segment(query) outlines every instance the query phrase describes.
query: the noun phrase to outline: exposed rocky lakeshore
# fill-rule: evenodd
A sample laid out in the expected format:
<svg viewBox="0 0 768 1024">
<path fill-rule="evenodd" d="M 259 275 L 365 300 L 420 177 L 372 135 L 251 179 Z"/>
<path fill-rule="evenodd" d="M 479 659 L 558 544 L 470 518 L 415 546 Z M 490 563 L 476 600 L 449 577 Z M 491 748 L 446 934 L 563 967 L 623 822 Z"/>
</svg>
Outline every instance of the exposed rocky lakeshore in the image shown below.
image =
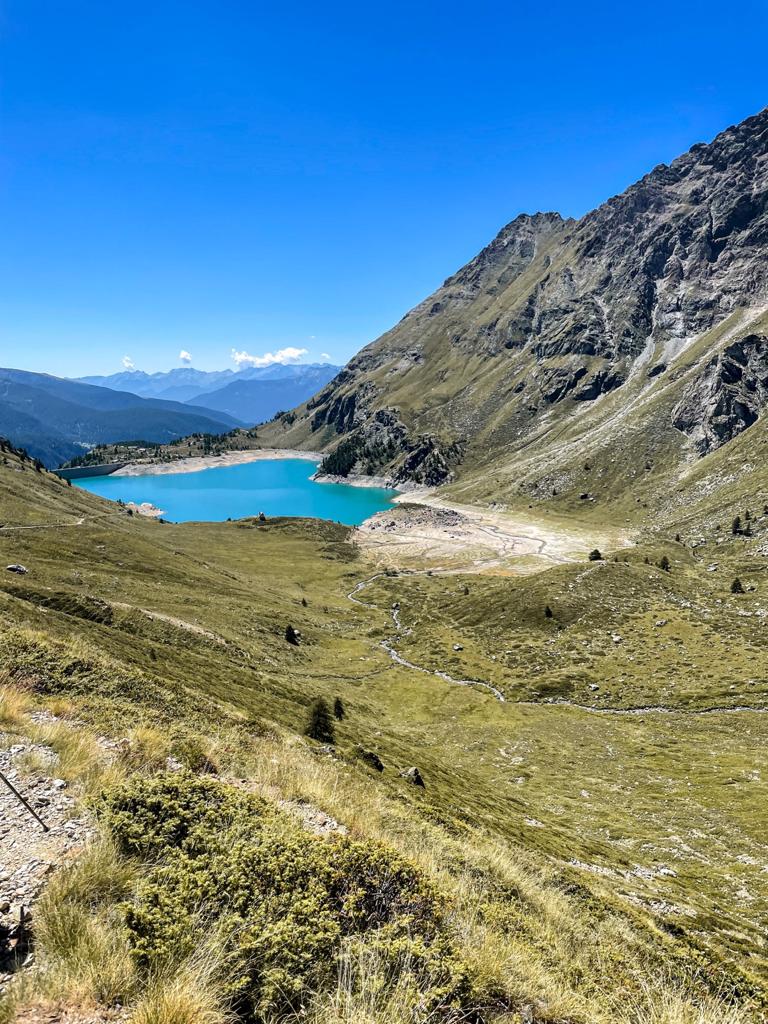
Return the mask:
<svg viewBox="0 0 768 1024">
<path fill-rule="evenodd" d="M 159 518 L 164 515 L 164 511 L 156 506 L 149 502 L 143 502 L 139 504 L 132 502 L 125 502 L 125 507 L 133 513 L 149 518 Z"/>
<path fill-rule="evenodd" d="M 576 560 L 597 543 L 619 547 L 632 543 L 632 532 L 606 526 L 589 528 L 545 520 L 536 516 L 458 505 L 422 489 L 398 498 L 393 508 L 380 512 L 366 520 L 354 533 L 357 546 L 378 564 L 388 568 L 410 568 L 421 565 L 450 569 L 461 567 L 464 572 L 482 571 L 518 575 L 540 570 L 543 566 Z"/>
<path fill-rule="evenodd" d="M 247 450 L 226 452 L 219 455 L 182 457 L 171 461 L 151 460 L 133 462 L 124 466 L 111 475 L 118 476 L 136 476 L 195 472 L 225 466 L 239 465 L 264 460 L 304 459 L 310 461 L 317 461 L 322 458 L 320 454 L 303 450 L 281 449 L 253 449 Z"/>
</svg>

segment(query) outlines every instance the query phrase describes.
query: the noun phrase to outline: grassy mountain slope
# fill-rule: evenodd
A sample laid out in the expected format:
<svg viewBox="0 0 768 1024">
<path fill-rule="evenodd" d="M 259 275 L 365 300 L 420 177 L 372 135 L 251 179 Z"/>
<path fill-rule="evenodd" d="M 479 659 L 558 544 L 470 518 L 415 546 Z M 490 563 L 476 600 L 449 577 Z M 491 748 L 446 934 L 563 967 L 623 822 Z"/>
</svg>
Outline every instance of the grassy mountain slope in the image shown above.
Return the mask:
<svg viewBox="0 0 768 1024">
<path fill-rule="evenodd" d="M 48 741 L 68 765 L 72 738 L 105 734 L 122 754 L 101 768 L 96 753 L 72 770 L 72 785 L 93 794 L 123 778 L 136 802 L 138 781 L 195 750 L 215 765 L 225 788 L 244 784 L 289 809 L 302 799 L 351 828 L 354 839 L 403 853 L 451 902 L 445 936 L 468 957 L 470 976 L 477 1020 L 515 1020 L 521 1013 L 549 1021 L 739 1020 L 764 998 L 765 966 L 761 937 L 768 905 L 764 848 L 765 706 L 761 543 L 768 519 L 753 507 L 751 538 L 723 536 L 716 573 L 708 573 L 709 558 L 657 532 L 615 562 L 576 562 L 518 579 L 447 575 L 373 577 L 345 529 L 332 524 L 293 520 L 173 525 L 144 520 L 34 469 L 11 452 L 0 465 L 0 564 L 22 563 L 28 575 L 3 574 L 0 592 L 0 667 L 9 674 L 10 694 L 61 716 Z M 49 941 L 37 993 L 129 1003 L 155 998 L 147 980 L 155 969 L 162 989 L 183 970 L 219 1004 L 227 996 L 197 962 L 139 961 L 101 994 L 79 974 L 106 952 L 98 943 L 82 964 L 67 944 Z M 400 1020 L 391 1005 L 357 1017 L 380 983 L 393 999 L 392 976 L 378 960 L 366 982 L 332 974 L 295 998 L 315 1020 Z M 113 946 L 132 942 L 121 901 L 141 900 L 132 883 L 115 894 L 77 903 L 82 921 L 100 920 Z M 313 698 L 342 699 L 346 712 L 332 749 L 300 738 Z M 435 987 L 406 958 L 396 969 L 409 1018 L 409 985 L 425 993 Z M 488 680 L 505 694 L 503 704 L 481 686 L 460 686 L 429 673 L 436 668 L 458 679 Z M 22 713 L 15 715 L 7 744 L 30 731 L 39 728 Z M 417 765 L 427 788 L 412 787 L 397 772 Z M 191 941 L 203 949 L 211 929 L 191 921 Z M 379 774 L 357 755 L 360 747 L 379 756 L 385 769 Z M 731 596 L 728 583 L 738 572 L 754 591 Z M 380 642 L 388 639 L 414 668 L 394 660 Z M 741 1011 L 712 1003 L 717 994 L 735 997 Z M 394 635 L 392 605 L 411 632 Z M 303 634 L 299 647 L 285 641 L 289 623 Z M 148 871 L 130 856 L 126 871 Z M 59 909 L 47 907 L 49 934 Z M 122 835 L 104 826 L 105 843 Z M 666 553 L 672 572 L 656 567 Z"/>
</svg>

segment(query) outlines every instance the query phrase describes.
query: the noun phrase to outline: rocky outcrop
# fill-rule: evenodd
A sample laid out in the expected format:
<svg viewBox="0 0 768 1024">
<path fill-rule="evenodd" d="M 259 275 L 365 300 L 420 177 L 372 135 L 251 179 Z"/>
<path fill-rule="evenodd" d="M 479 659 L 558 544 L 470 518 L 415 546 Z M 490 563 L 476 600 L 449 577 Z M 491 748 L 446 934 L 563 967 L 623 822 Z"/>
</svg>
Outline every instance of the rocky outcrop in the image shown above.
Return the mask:
<svg viewBox="0 0 768 1024">
<path fill-rule="evenodd" d="M 768 336 L 753 334 L 729 345 L 709 362 L 704 373 L 689 386 L 673 413 L 673 423 L 676 428 L 689 436 L 696 450 L 701 454 L 716 449 L 742 432 L 756 421 L 768 403 Z"/>
<path fill-rule="evenodd" d="M 684 374 L 675 359 L 705 333 L 712 331 L 712 359 L 726 338 L 716 330 L 730 317 L 752 309 L 756 318 L 768 303 L 768 109 L 652 172 L 577 222 L 552 213 L 523 214 L 507 225 L 487 247 L 375 342 L 363 349 L 308 407 L 300 440 L 309 447 L 335 447 L 341 437 L 359 436 L 378 474 L 436 484 L 450 479 L 462 462 L 489 464 L 502 452 L 506 459 L 527 449 L 545 422 L 549 437 L 559 436 L 554 424 L 577 418 L 586 424 L 597 401 L 626 387 L 665 390 Z M 668 430 L 672 406 L 677 405 L 674 420 L 702 453 L 747 426 L 762 400 L 749 390 L 750 369 L 740 387 L 731 388 L 704 356 L 702 377 L 687 397 L 668 389 L 664 417 Z"/>
<path fill-rule="evenodd" d="M 411 481 L 424 486 L 437 486 L 450 480 L 453 474 L 453 468 L 461 459 L 461 445 L 456 442 L 443 446 L 438 439 L 430 435 L 425 435 L 418 439 L 411 450 L 406 455 L 393 477 L 396 483 Z"/>
</svg>

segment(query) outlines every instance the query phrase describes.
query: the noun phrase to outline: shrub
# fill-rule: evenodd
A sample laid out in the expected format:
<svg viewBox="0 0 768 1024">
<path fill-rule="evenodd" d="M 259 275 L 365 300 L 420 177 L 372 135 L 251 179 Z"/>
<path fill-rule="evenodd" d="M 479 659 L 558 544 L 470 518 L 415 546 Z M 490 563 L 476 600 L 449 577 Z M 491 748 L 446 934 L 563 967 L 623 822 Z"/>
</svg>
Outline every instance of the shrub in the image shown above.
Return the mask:
<svg viewBox="0 0 768 1024">
<path fill-rule="evenodd" d="M 218 771 L 218 767 L 198 739 L 193 737 L 189 737 L 176 741 L 171 748 L 171 755 L 177 759 L 184 767 L 195 773 L 210 773 L 215 775 Z"/>
<path fill-rule="evenodd" d="M 333 744 L 335 740 L 335 729 L 328 705 L 321 697 L 313 702 L 310 711 L 309 718 L 305 733 L 310 738 L 320 742 Z"/>
<path fill-rule="evenodd" d="M 549 605 L 545 605 L 544 613 L 545 617 L 549 619 L 553 617 L 553 613 L 552 610 Z"/>
<path fill-rule="evenodd" d="M 730 591 L 734 594 L 743 594 L 745 591 L 742 583 L 739 578 L 735 578 L 731 584 Z"/>
<path fill-rule="evenodd" d="M 261 1021 L 283 1014 L 298 1015 L 315 993 L 333 988 L 350 942 L 362 942 L 388 967 L 383 982 L 407 969 L 420 980 L 412 1002 L 424 1016 L 474 1004 L 472 975 L 448 933 L 445 901 L 418 868 L 381 843 L 356 841 L 343 834 L 325 839 L 304 831 L 299 822 L 256 797 L 227 787 L 210 779 L 178 773 L 137 780 L 102 795 L 98 814 L 123 850 L 142 853 L 150 862 L 124 915 L 135 963 L 150 978 L 172 975 L 175 966 L 188 960 L 212 932 L 220 937 L 221 969 L 229 999 L 243 1018 Z"/>
<path fill-rule="evenodd" d="M 600 561 L 604 559 L 601 553 L 598 549 L 594 549 L 588 554 L 589 561 Z"/>
<path fill-rule="evenodd" d="M 667 572 L 671 571 L 671 564 L 669 559 L 665 554 L 658 563 L 658 567 L 662 570 Z"/>
<path fill-rule="evenodd" d="M 346 715 L 345 705 L 340 697 L 336 697 L 334 703 L 334 717 L 339 721 L 344 719 Z"/>
</svg>

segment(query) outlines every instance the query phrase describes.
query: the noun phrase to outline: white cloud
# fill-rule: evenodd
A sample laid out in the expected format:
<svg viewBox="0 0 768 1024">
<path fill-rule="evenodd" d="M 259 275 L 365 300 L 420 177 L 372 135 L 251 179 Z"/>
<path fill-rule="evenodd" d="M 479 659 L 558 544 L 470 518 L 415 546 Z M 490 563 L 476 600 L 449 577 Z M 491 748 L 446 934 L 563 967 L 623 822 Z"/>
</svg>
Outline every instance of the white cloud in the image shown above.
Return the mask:
<svg viewBox="0 0 768 1024">
<path fill-rule="evenodd" d="M 122 358 L 122 364 L 126 370 L 131 370 L 135 369 L 135 364 L 130 356 L 127 355 Z"/>
<path fill-rule="evenodd" d="M 182 349 L 179 354 L 179 360 L 188 366 L 192 364 L 192 358 L 191 354 L 187 351 Z"/>
<path fill-rule="evenodd" d="M 331 356 L 327 353 L 323 352 L 322 354 L 321 352 L 321 358 L 325 360 L 330 360 Z"/>
<path fill-rule="evenodd" d="M 246 366 L 263 367 L 275 364 L 288 364 L 298 362 L 301 357 L 308 354 L 308 350 L 304 348 L 286 347 L 274 353 L 268 352 L 260 356 L 254 356 L 245 351 L 237 351 L 234 347 L 231 351 L 231 357 L 240 369 Z"/>
</svg>

